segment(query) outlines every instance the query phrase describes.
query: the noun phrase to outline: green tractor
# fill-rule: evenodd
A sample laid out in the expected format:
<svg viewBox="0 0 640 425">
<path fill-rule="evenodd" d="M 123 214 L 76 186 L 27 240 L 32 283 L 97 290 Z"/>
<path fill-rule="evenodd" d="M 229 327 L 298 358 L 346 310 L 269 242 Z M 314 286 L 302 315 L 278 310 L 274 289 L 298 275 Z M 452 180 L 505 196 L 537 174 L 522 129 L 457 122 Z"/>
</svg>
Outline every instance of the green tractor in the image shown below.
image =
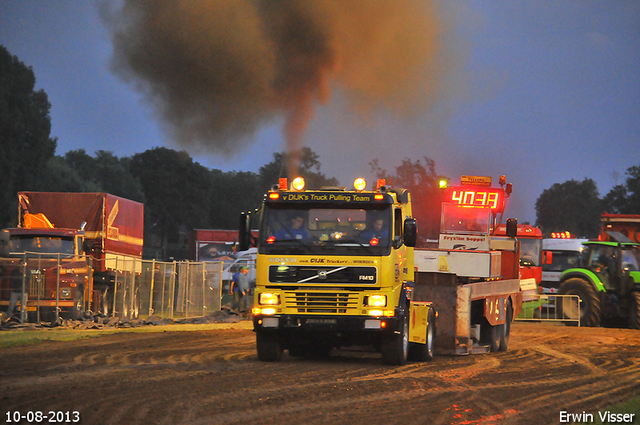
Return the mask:
<svg viewBox="0 0 640 425">
<path fill-rule="evenodd" d="M 618 323 L 625 318 L 630 328 L 640 329 L 640 245 L 629 241 L 610 242 L 592 241 L 582 243 L 585 248 L 581 257 L 581 267 L 565 270 L 561 276 L 558 295 L 578 295 L 581 301 L 578 308 L 565 304 L 562 309 L 563 318 L 575 319 L 580 318 L 580 325 L 593 327 L 611 323 Z M 621 234 L 619 240 L 624 238 Z"/>
</svg>

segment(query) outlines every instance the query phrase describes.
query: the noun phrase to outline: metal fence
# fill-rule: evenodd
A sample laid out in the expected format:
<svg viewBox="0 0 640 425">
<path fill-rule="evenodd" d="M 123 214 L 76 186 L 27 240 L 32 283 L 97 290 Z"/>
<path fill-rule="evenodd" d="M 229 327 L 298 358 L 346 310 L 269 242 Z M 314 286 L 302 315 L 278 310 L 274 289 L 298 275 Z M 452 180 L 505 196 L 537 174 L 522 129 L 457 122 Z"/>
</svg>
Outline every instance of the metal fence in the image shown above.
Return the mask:
<svg viewBox="0 0 640 425">
<path fill-rule="evenodd" d="M 94 280 L 94 293 L 89 295 L 84 307 L 91 312 L 122 319 L 146 318 L 153 315 L 173 319 L 202 317 L 220 310 L 222 302 L 222 277 L 224 264 L 220 262 L 164 262 L 118 258 L 110 262 L 109 267 L 115 270 L 101 281 Z M 85 257 L 57 254 L 26 253 L 20 257 L 0 259 L 0 314 L 10 308 L 24 322 L 49 321 L 60 317 L 73 318 L 74 293 L 84 293 L 84 288 L 96 265 L 95 260 L 89 261 Z M 25 309 L 22 296 L 29 299 Z"/>
<path fill-rule="evenodd" d="M 578 295 L 540 295 L 538 300 L 524 302 L 520 315 L 514 320 L 521 321 L 552 322 L 562 322 L 575 323 L 579 328 L 580 324 L 580 317 L 581 313 L 580 306 L 581 301 Z"/>
<path fill-rule="evenodd" d="M 201 317 L 211 314 L 221 309 L 223 262 L 161 262 L 153 260 L 141 262 L 141 273 L 122 272 L 116 273 L 116 280 L 113 312 L 112 315 L 123 319 L 134 318 L 146 318 L 153 315 L 173 319 Z"/>
</svg>

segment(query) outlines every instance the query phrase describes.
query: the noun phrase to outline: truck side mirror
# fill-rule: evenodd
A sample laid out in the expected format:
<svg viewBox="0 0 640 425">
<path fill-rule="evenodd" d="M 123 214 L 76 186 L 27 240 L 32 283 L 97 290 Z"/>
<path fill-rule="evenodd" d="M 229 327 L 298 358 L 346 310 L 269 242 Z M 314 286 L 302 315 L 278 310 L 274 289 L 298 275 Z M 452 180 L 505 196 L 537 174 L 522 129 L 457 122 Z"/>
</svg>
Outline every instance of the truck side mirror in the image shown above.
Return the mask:
<svg viewBox="0 0 640 425">
<path fill-rule="evenodd" d="M 415 247 L 417 242 L 417 221 L 412 218 L 405 218 L 404 223 L 404 230 L 403 234 L 404 244 L 409 247 Z"/>
<path fill-rule="evenodd" d="M 543 255 L 542 264 L 552 264 L 552 251 L 543 251 Z"/>
<path fill-rule="evenodd" d="M 250 230 L 251 217 L 250 213 L 241 212 L 240 216 L 239 227 L 239 251 L 244 251 L 248 250 L 251 246 L 251 228 Z"/>
<path fill-rule="evenodd" d="M 506 236 L 510 238 L 515 238 L 517 235 L 517 218 L 509 218 L 508 220 L 507 218 L 506 229 Z"/>
<path fill-rule="evenodd" d="M 0 233 L 0 255 L 1 257 L 5 257 L 9 255 L 10 249 L 10 234 L 8 230 L 2 230 Z"/>
</svg>

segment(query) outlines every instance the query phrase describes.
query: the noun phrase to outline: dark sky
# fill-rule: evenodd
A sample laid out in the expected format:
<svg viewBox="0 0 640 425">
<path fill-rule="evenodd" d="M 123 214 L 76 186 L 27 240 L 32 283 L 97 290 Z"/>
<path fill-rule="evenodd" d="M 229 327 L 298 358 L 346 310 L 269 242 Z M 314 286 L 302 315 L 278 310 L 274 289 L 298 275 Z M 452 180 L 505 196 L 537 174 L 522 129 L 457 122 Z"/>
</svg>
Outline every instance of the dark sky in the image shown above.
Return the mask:
<svg viewBox="0 0 640 425">
<path fill-rule="evenodd" d="M 296 120 L 295 113 L 306 112 L 299 142 L 319 153 L 323 172 L 348 186 L 359 175 L 371 177 L 370 161 L 376 157 L 382 167 L 392 171 L 405 158 L 420 159 L 425 156 L 435 160 L 437 172 L 448 176 L 457 184 L 460 174 L 498 177 L 504 173 L 515 188 L 506 215 L 534 222 L 536 198 L 554 183 L 592 178 L 603 197 L 615 183 L 624 183 L 626 169 L 640 163 L 640 2 L 634 0 L 502 2 L 465 0 L 435 3 L 416 14 L 414 2 L 397 2 L 407 11 L 385 11 L 383 20 L 368 19 L 369 26 L 357 34 L 376 35 L 372 44 L 379 47 L 393 36 L 392 18 L 400 19 L 411 35 L 377 56 L 370 46 L 358 47 L 364 56 L 357 61 L 345 53 L 353 46 L 343 42 L 337 51 L 315 45 L 321 54 L 300 62 L 290 60 L 284 63 L 305 66 L 319 57 L 327 60 L 330 79 L 319 72 L 308 77 L 315 86 L 280 80 L 282 90 L 248 101 L 255 115 L 235 122 L 243 131 L 239 136 L 204 125 L 193 138 L 187 129 L 200 107 L 179 98 L 167 107 L 166 84 L 153 85 L 155 75 L 143 77 L 133 72 L 131 63 L 114 67 L 113 31 L 126 20 L 112 1 L 110 7 L 120 19 L 108 26 L 99 13 L 99 3 L 88 1 L 0 0 L 0 43 L 36 72 L 37 88 L 45 89 L 51 103 L 52 135 L 58 138 L 57 155 L 81 147 L 91 154 L 100 149 L 125 157 L 159 145 L 188 151 L 200 164 L 213 168 L 254 172 L 287 147 L 287 125 Z M 201 30 L 212 40 L 223 39 L 233 33 L 221 32 L 231 11 L 203 10 L 200 24 L 190 24 L 195 38 Z M 389 94 L 362 84 L 372 79 L 391 89 L 394 85 L 369 71 L 389 69 L 396 82 L 416 63 L 424 66 L 424 79 L 417 79 Z M 341 14 L 332 22 L 336 38 L 350 38 L 358 23 Z M 291 28 L 293 21 L 282 20 L 280 28 L 271 28 L 272 40 Z M 252 67 L 249 81 L 268 77 L 262 69 Z M 203 45 L 203 62 L 192 66 L 207 69 L 207 52 L 214 42 Z M 257 27 L 249 22 L 240 31 L 236 43 Z M 302 26 L 322 32 L 326 21 Z M 181 117 L 180 106 L 197 111 Z M 232 101 L 231 115 L 238 114 L 238 101 Z M 208 135 L 217 140 L 210 145 L 200 141 Z M 200 84 L 220 84 L 214 77 Z M 146 56 L 136 53 L 135 57 L 148 64 Z M 147 28 L 147 33 L 161 34 L 157 28 Z M 435 46 L 436 55 L 422 54 Z M 309 97 L 297 95 L 309 88 Z M 220 67 L 210 73 L 219 77 Z M 381 102 L 370 101 L 379 94 Z M 397 93 L 408 88 L 414 93 Z M 224 89 L 219 96 L 231 96 Z"/>
</svg>

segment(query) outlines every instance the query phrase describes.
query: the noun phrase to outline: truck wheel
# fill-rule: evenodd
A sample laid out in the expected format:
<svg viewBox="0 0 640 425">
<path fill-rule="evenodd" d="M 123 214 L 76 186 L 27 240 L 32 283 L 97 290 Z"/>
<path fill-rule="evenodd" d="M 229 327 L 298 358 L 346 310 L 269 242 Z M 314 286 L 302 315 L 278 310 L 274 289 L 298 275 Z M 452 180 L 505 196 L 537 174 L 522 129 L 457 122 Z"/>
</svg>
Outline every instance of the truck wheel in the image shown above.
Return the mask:
<svg viewBox="0 0 640 425">
<path fill-rule="evenodd" d="M 506 322 L 503 326 L 503 332 L 501 333 L 499 345 L 499 351 L 507 351 L 508 347 L 510 332 L 510 327 L 513 316 L 513 309 L 510 301 L 508 301 L 507 304 Z"/>
<path fill-rule="evenodd" d="M 73 320 L 80 320 L 84 312 L 84 298 L 82 292 L 76 292 L 74 296 L 74 304 L 70 312 L 70 318 Z"/>
<path fill-rule="evenodd" d="M 601 318 L 601 302 L 598 294 L 591 284 L 583 279 L 579 278 L 571 278 L 561 284 L 558 291 L 558 295 L 578 295 L 581 301 L 579 309 L 572 303 L 563 303 L 559 317 L 575 320 L 580 318 L 580 326 L 595 327 L 600 326 Z M 568 325 L 577 326 L 575 322 L 568 323 Z"/>
<path fill-rule="evenodd" d="M 640 329 L 640 292 L 632 292 L 630 295 L 631 299 L 630 306 L 629 323 L 629 327 L 633 329 Z"/>
<path fill-rule="evenodd" d="M 501 338 L 504 332 L 504 324 L 492 326 L 485 317 L 481 326 L 481 344 L 485 345 L 489 345 L 491 352 L 496 352 L 499 350 Z"/>
<path fill-rule="evenodd" d="M 412 359 L 420 362 L 431 361 L 434 355 L 435 326 L 435 314 L 431 308 L 428 315 L 428 323 L 426 333 L 426 344 L 414 343 L 410 343 L 410 351 L 409 353 Z"/>
<path fill-rule="evenodd" d="M 384 336 L 381 345 L 381 351 L 383 363 L 390 365 L 405 365 L 408 357 L 409 338 L 408 323 L 408 314 L 405 313 L 402 322 L 401 329 L 399 334 L 394 333 Z"/>
<path fill-rule="evenodd" d="M 266 332 L 262 331 L 256 331 L 256 337 L 257 351 L 259 360 L 270 362 L 281 362 L 283 350 L 277 333 Z"/>
</svg>

